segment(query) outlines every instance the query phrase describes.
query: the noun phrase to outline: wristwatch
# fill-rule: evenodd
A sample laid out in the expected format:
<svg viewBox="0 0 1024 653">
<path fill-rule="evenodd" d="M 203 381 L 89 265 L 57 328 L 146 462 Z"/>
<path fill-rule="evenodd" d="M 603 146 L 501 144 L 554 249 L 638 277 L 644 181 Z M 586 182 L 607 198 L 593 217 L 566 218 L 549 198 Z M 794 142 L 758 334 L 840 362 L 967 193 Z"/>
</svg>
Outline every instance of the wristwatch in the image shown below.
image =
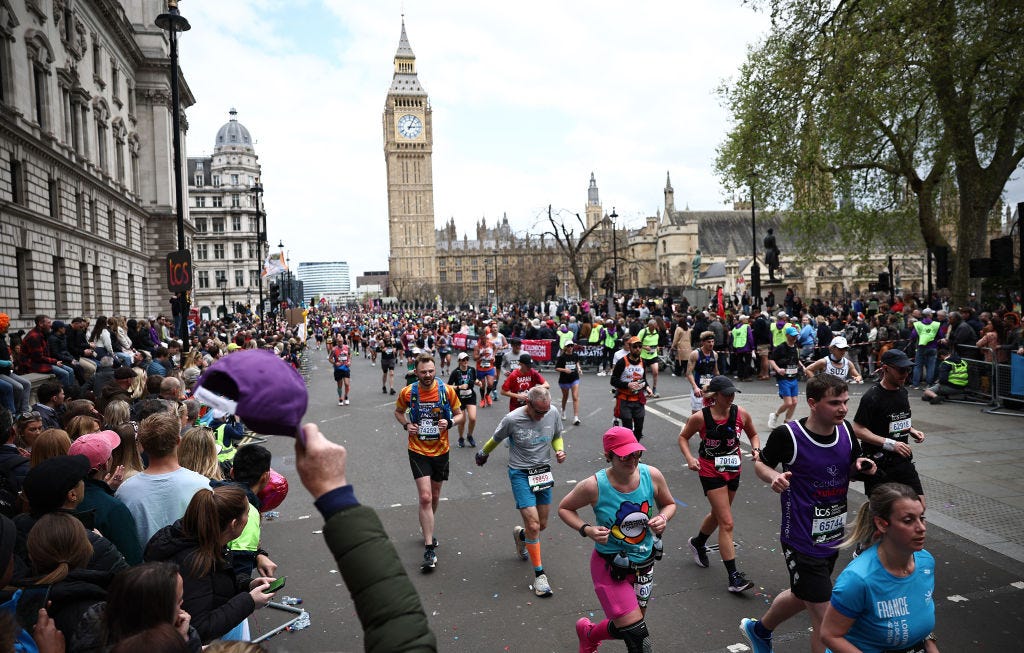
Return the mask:
<svg viewBox="0 0 1024 653">
<path fill-rule="evenodd" d="M 585 530 L 586 528 L 591 526 L 592 525 L 588 523 L 584 523 L 578 530 L 579 534 L 583 537 L 587 537 Z"/>
</svg>

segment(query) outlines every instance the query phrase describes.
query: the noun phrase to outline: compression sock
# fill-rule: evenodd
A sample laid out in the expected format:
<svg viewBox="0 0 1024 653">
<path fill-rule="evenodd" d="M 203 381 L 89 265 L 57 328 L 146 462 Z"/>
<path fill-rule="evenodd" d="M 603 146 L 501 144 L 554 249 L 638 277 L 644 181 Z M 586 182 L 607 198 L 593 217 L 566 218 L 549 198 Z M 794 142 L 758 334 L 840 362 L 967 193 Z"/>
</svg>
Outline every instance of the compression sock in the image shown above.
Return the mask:
<svg viewBox="0 0 1024 653">
<path fill-rule="evenodd" d="M 727 571 L 730 576 L 737 571 L 736 566 L 735 559 L 730 560 L 723 560 L 723 563 Z"/>
<path fill-rule="evenodd" d="M 536 570 L 543 570 L 540 544 L 539 540 L 524 539 L 525 543 L 531 562 Z"/>
<path fill-rule="evenodd" d="M 598 623 L 594 624 L 590 632 L 589 637 L 592 641 L 597 642 L 614 638 L 609 629 L 614 626 L 613 625 L 610 619 L 605 618 L 605 619 Z"/>
<path fill-rule="evenodd" d="M 771 639 L 773 631 L 766 628 L 761 620 L 756 620 L 754 623 L 753 630 L 757 636 L 763 639 Z"/>
<path fill-rule="evenodd" d="M 698 550 L 705 545 L 711 534 L 704 534 L 703 532 L 699 532 L 693 539 L 693 544 Z"/>
</svg>

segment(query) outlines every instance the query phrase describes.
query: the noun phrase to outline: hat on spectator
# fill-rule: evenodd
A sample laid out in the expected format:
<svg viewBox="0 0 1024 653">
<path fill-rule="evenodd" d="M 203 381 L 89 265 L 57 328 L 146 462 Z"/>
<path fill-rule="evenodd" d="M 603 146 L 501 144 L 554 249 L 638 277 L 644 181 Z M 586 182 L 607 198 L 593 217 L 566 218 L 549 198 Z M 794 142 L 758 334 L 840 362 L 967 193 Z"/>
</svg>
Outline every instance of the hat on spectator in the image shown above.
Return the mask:
<svg viewBox="0 0 1024 653">
<path fill-rule="evenodd" d="M 252 430 L 260 434 L 296 436 L 308 404 L 308 395 L 303 378 L 293 367 L 270 351 L 254 349 L 244 350 L 218 360 L 200 376 L 194 394 L 196 399 L 228 414 L 235 414 Z"/>
<path fill-rule="evenodd" d="M 783 319 L 788 317 L 787 313 L 783 311 L 779 311 L 776 316 L 776 317 L 780 318 L 784 318 Z"/>
<path fill-rule="evenodd" d="M 59 329 L 66 329 L 67 326 L 64 321 L 56 320 L 51 323 L 51 329 L 55 331 Z"/>
<path fill-rule="evenodd" d="M 92 469 L 97 469 L 109 460 L 113 451 L 120 443 L 120 437 L 116 432 L 109 430 L 83 435 L 73 441 L 67 455 L 83 455 L 88 459 Z"/>
<path fill-rule="evenodd" d="M 892 367 L 903 368 L 907 368 L 915 366 L 915 364 L 902 350 L 896 349 L 889 349 L 881 356 L 881 363 Z"/>
<path fill-rule="evenodd" d="M 636 336 L 633 336 L 626 340 L 627 345 L 628 344 L 640 343 L 642 342 L 640 338 Z"/>
<path fill-rule="evenodd" d="M 227 351 L 229 352 L 233 352 L 238 350 L 242 348 L 237 344 L 233 342 L 232 342 L 227 345 Z"/>
<path fill-rule="evenodd" d="M 797 328 L 791 325 L 785 328 L 785 336 L 796 336 L 800 333 Z"/>
<path fill-rule="evenodd" d="M 522 353 L 519 359 L 519 363 L 525 365 L 533 367 L 533 360 L 531 355 L 527 353 Z"/>
<path fill-rule="evenodd" d="M 718 375 L 712 378 L 712 379 L 707 387 L 707 392 L 722 393 L 722 394 L 731 395 L 741 391 L 737 389 L 729 377 L 722 375 Z"/>
<path fill-rule="evenodd" d="M 90 469 L 89 459 L 83 455 L 64 455 L 52 457 L 43 461 L 29 471 L 23 483 L 23 491 L 29 502 L 32 515 L 37 516 L 51 512 L 63 506 L 69 491 L 73 489 L 88 476 Z"/>
<path fill-rule="evenodd" d="M 923 309 L 922 314 L 925 315 L 930 315 L 934 313 L 934 312 L 930 307 L 926 307 L 928 308 Z"/>
<path fill-rule="evenodd" d="M 837 336 L 832 339 L 829 346 L 834 347 L 840 349 L 848 349 L 849 345 L 847 339 L 843 336 Z"/>
<path fill-rule="evenodd" d="M 638 451 L 644 451 L 647 449 L 638 442 L 633 431 L 625 427 L 619 426 L 614 426 L 604 433 L 603 438 L 603 448 L 606 453 L 609 452 L 619 456 L 626 456 Z"/>
<path fill-rule="evenodd" d="M 114 378 L 123 380 L 126 379 L 134 379 L 136 375 L 133 368 L 126 366 L 122 366 L 115 369 L 114 374 Z"/>
<path fill-rule="evenodd" d="M 469 355 L 467 352 L 463 351 L 458 354 L 457 359 L 458 360 L 465 360 L 469 359 Z"/>
</svg>

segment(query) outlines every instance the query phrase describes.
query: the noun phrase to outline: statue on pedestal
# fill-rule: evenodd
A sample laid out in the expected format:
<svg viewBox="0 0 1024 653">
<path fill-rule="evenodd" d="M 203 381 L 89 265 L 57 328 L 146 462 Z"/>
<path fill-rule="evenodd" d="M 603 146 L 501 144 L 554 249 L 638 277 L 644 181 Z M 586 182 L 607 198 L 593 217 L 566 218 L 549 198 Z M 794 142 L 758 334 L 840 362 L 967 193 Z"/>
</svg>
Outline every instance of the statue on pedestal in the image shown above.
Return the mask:
<svg viewBox="0 0 1024 653">
<path fill-rule="evenodd" d="M 697 249 L 692 262 L 692 282 L 691 287 L 696 289 L 697 285 L 697 280 L 699 275 L 702 258 L 700 249 Z"/>
<path fill-rule="evenodd" d="M 780 281 L 775 276 L 775 272 L 780 266 L 780 252 L 772 228 L 769 228 L 763 242 L 765 253 L 765 260 L 768 267 L 769 277 L 769 282 L 776 282 Z"/>
</svg>

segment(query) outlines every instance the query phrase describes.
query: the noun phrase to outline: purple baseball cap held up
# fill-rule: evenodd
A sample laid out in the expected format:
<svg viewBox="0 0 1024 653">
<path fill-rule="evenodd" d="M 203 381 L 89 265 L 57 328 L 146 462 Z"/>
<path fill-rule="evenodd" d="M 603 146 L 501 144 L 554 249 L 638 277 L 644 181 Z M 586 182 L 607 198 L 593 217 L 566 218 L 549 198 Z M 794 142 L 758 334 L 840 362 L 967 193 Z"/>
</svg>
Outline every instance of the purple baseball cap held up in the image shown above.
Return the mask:
<svg viewBox="0 0 1024 653">
<path fill-rule="evenodd" d="M 221 358 L 207 369 L 198 379 L 194 395 L 197 400 L 225 413 L 237 415 L 253 432 L 268 435 L 282 435 L 295 437 L 301 433 L 300 426 L 308 404 L 308 395 L 304 380 L 296 370 L 271 351 L 253 349 L 240 351 Z"/>
</svg>

